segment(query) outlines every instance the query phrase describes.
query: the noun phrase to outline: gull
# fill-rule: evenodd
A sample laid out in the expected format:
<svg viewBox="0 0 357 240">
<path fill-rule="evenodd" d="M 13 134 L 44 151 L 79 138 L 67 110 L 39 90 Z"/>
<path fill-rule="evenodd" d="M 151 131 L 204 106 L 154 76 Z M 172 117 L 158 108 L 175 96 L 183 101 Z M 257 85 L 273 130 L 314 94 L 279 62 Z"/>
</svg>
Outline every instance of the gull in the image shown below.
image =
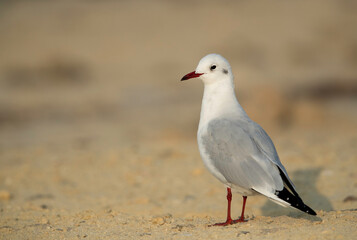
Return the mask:
<svg viewBox="0 0 357 240">
<path fill-rule="evenodd" d="M 230 64 L 225 58 L 218 54 L 209 54 L 200 60 L 196 70 L 183 76 L 181 81 L 196 78 L 202 79 L 204 86 L 204 91 L 197 137 L 200 155 L 207 169 L 227 187 L 227 222 L 213 224 L 223 226 L 240 222 L 245 222 L 244 213 L 247 196 L 260 194 L 265 196 L 276 203 L 285 207 L 289 206 L 295 208 L 311 215 L 316 215 L 314 210 L 304 204 L 280 159 L 271 139 L 261 126 L 250 119 L 237 100 L 234 89 L 234 79 Z M 243 203 L 241 215 L 236 221 L 231 218 L 231 210 L 232 190 L 243 196 Z"/>
</svg>

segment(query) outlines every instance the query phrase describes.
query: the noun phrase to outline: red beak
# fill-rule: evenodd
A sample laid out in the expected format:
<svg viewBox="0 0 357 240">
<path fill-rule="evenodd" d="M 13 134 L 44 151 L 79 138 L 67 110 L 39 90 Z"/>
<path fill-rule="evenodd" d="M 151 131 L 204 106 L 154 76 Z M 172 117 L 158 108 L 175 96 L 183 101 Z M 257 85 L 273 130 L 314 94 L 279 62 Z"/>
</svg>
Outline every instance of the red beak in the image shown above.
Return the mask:
<svg viewBox="0 0 357 240">
<path fill-rule="evenodd" d="M 189 79 L 198 77 L 202 75 L 204 73 L 197 73 L 194 71 L 190 73 L 189 73 L 182 77 L 181 81 L 187 80 Z"/>
</svg>

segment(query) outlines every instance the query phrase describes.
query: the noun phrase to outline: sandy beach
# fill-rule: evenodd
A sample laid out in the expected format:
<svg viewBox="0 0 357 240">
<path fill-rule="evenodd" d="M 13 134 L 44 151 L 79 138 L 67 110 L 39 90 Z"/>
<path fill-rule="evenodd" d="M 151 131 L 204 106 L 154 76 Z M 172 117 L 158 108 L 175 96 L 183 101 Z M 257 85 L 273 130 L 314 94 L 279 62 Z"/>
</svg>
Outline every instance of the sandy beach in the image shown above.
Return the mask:
<svg viewBox="0 0 357 240">
<path fill-rule="evenodd" d="M 346 1 L 308 1 L 290 2 L 272 1 L 268 4 L 246 1 L 135 1 L 1 1 L 0 6 L 0 239 L 279 239 L 355 239 L 357 235 L 357 53 L 357 3 Z M 317 216 L 311 216 L 290 208 L 283 208 L 262 196 L 248 197 L 246 211 L 248 222 L 224 227 L 207 227 L 226 218 L 226 188 L 206 170 L 199 155 L 196 136 L 204 84 L 198 81 L 179 82 L 182 76 L 194 70 L 200 58 L 211 52 L 220 53 L 230 61 L 234 75 L 238 99 L 250 117 L 264 128 L 273 140 L 281 159 L 304 202 L 317 212 Z M 235 218 L 240 215 L 242 196 L 233 193 L 232 213 Z"/>
</svg>

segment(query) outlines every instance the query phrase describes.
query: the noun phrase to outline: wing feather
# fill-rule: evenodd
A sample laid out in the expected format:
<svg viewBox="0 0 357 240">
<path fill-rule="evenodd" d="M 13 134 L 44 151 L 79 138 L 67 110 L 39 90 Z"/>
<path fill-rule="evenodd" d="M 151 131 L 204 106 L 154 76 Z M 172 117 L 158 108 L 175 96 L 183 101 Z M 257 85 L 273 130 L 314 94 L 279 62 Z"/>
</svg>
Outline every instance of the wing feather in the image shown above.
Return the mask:
<svg viewBox="0 0 357 240">
<path fill-rule="evenodd" d="M 252 189 L 268 196 L 273 197 L 276 190 L 282 190 L 284 186 L 283 181 L 280 175 L 278 167 L 282 166 L 276 152 L 275 148 L 270 139 L 265 132 L 261 132 L 262 129 L 250 124 L 242 124 L 238 121 L 234 121 L 225 119 L 217 119 L 212 121 L 208 124 L 207 133 L 202 136 L 202 141 L 206 151 L 210 157 L 214 165 L 226 179 L 230 183 L 237 185 L 246 189 Z M 244 128 L 241 126 L 249 126 L 249 128 Z M 256 132 L 251 133 L 256 127 Z M 268 144 L 264 145 L 266 141 Z M 283 171 L 286 169 L 282 167 Z"/>
<path fill-rule="evenodd" d="M 284 175 L 284 180 L 287 180 L 286 183 L 292 191 L 293 193 L 297 195 L 295 186 L 289 177 L 287 172 L 285 168 L 282 164 L 278 155 L 275 147 L 271 139 L 262 127 L 253 121 L 252 120 L 248 126 L 248 130 L 249 134 L 257 146 L 260 150 L 265 156 L 268 159 L 276 165 L 277 165 Z"/>
</svg>

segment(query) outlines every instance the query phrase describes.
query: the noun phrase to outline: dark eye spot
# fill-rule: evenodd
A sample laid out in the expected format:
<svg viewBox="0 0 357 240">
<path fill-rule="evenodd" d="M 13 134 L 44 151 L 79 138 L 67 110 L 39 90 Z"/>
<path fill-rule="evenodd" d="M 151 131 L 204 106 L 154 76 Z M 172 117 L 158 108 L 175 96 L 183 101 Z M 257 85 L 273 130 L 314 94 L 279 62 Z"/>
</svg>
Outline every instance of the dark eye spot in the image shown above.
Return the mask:
<svg viewBox="0 0 357 240">
<path fill-rule="evenodd" d="M 216 69 L 216 65 L 212 65 L 210 68 L 210 70 L 212 70 Z"/>
<path fill-rule="evenodd" d="M 223 69 L 223 73 L 226 74 L 228 74 L 228 70 L 227 69 Z"/>
</svg>

